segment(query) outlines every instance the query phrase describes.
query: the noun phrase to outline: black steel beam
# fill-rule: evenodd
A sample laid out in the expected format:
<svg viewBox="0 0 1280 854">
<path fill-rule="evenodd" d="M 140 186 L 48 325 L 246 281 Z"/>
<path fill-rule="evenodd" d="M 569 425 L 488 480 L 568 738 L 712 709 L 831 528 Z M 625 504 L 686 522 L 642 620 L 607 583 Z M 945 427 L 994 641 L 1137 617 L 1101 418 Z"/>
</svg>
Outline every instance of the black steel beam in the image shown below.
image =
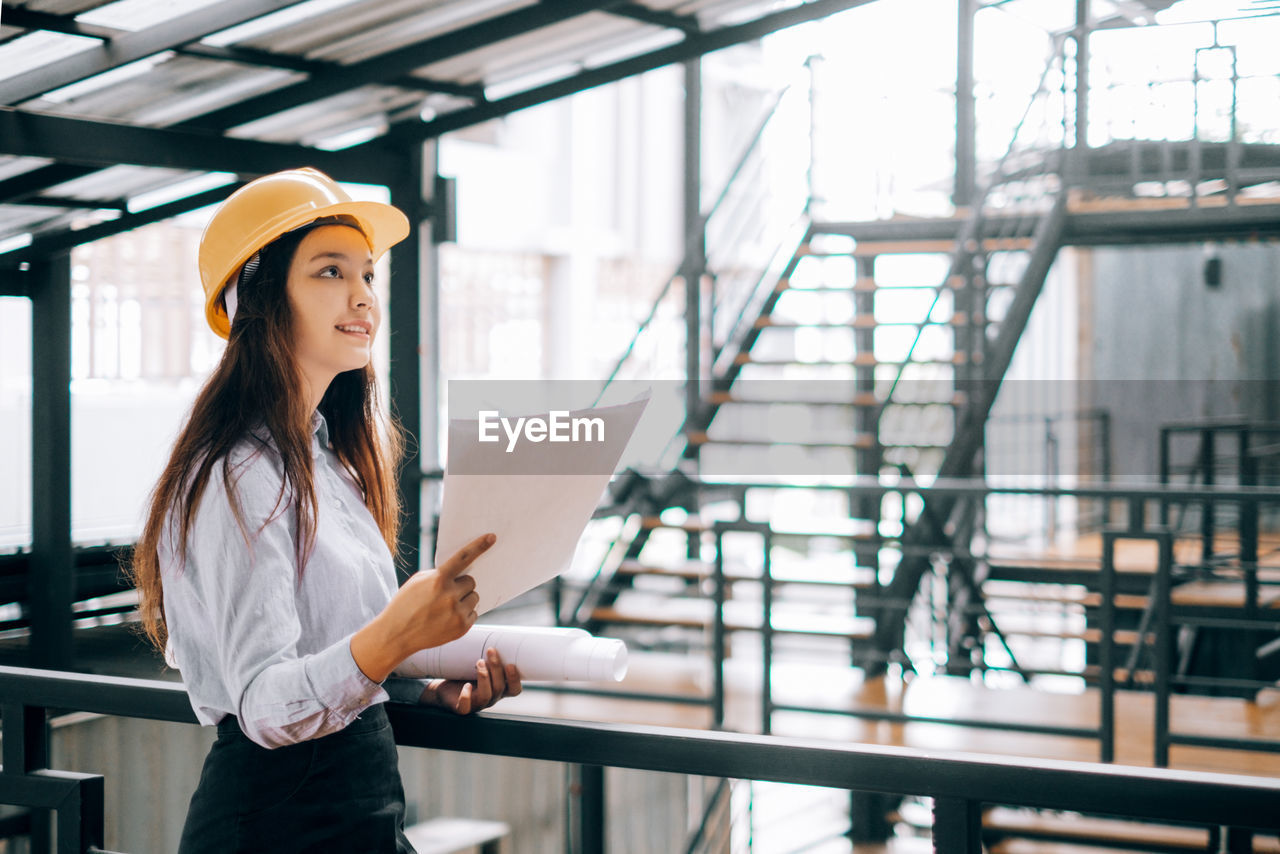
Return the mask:
<svg viewBox="0 0 1280 854">
<path fill-rule="evenodd" d="M 32 441 L 31 488 L 32 548 L 27 577 L 31 632 L 29 658 L 35 666 L 63 669 L 73 664 L 72 605 L 74 594 L 74 561 L 72 552 L 70 423 L 71 419 L 71 281 L 69 252 L 38 259 L 28 272 L 32 302 Z"/>
<path fill-rule="evenodd" d="M 1065 227 L 1063 242 L 1074 245 L 1119 245 L 1199 242 L 1223 239 L 1241 240 L 1254 239 L 1274 239 L 1280 236 L 1280 204 L 1267 204 L 1209 208 L 1202 206 L 1180 210 L 1129 211 L 1069 214 Z"/>
<path fill-rule="evenodd" d="M 212 34 L 298 4 L 302 0 L 224 0 L 143 30 L 120 35 L 103 44 L 59 61 L 43 65 L 0 82 L 0 104 L 15 104 L 123 65 L 200 39 Z"/>
<path fill-rule="evenodd" d="M 555 3 L 539 3 L 405 46 L 364 61 L 342 66 L 314 75 L 305 81 L 252 98 L 180 123 L 177 127 L 188 129 L 224 130 L 366 85 L 382 83 L 426 65 L 486 47 L 497 42 L 614 5 L 619 0 L 561 0 Z"/>
<path fill-rule="evenodd" d="M 408 237 L 391 249 L 391 275 L 388 310 L 390 362 L 389 393 L 395 418 L 414 440 L 407 444 L 397 480 L 401 503 L 401 527 L 399 537 L 400 568 L 410 575 L 423 567 L 421 551 L 424 519 L 422 504 L 422 460 L 425 455 L 434 467 L 436 459 L 435 417 L 438 410 L 435 392 L 438 363 L 439 318 L 438 273 L 427 196 L 434 190 L 434 181 L 427 182 L 427 175 L 434 177 L 437 163 L 433 147 L 429 157 L 422 144 L 411 147 L 399 161 L 398 179 L 390 184 L 391 202 L 405 213 L 411 225 Z M 421 328 L 423 300 L 427 303 L 427 331 Z M 422 399 L 424 372 L 431 384 L 426 400 Z M 429 419 L 424 433 L 424 419 Z"/>
<path fill-rule="evenodd" d="M 676 29 L 689 34 L 700 34 L 703 30 L 695 15 L 684 15 L 662 10 L 655 9 L 640 3 L 626 2 L 609 9 L 610 14 L 635 20 L 671 29 Z"/>
<path fill-rule="evenodd" d="M 18 156 L 45 157 L 88 165 L 109 166 L 123 164 L 203 171 L 229 171 L 244 174 L 263 174 L 310 164 L 342 180 L 381 184 L 388 184 L 389 176 L 383 160 L 293 145 L 222 137 L 208 133 L 141 127 L 40 114 L 0 107 L 0 153 Z"/>
<path fill-rule="evenodd" d="M 18 27 L 27 30 L 37 30 L 109 40 L 121 35 L 124 31 L 78 22 L 73 16 L 48 13 L 4 3 L 0 12 L 0 19 L 6 25 Z"/>
<path fill-rule="evenodd" d="M 64 164 L 53 164 L 29 171 L 4 180 L 0 180 L 0 204 L 20 202 L 46 189 L 92 173 L 94 168 Z"/>
<path fill-rule="evenodd" d="M 956 207 L 967 207 L 975 202 L 976 178 L 976 111 L 974 59 L 974 20 L 976 12 L 976 0 L 958 0 L 957 52 L 955 172 L 953 202 Z"/>
<path fill-rule="evenodd" d="M 688 37 L 674 45 L 598 68 L 484 104 L 450 113 L 428 122 L 408 120 L 393 125 L 385 136 L 348 150 L 369 149 L 431 138 L 599 86 L 759 38 L 781 29 L 825 17 L 866 4 L 872 0 L 814 0 L 806 4 L 762 16 L 755 20 Z"/>
</svg>

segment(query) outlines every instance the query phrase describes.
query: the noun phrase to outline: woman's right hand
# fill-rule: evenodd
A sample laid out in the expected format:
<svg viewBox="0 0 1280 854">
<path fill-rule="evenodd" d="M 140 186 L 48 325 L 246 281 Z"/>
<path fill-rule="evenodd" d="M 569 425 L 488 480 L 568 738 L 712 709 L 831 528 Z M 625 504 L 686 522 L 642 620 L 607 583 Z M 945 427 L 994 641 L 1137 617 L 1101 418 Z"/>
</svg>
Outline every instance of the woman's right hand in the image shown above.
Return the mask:
<svg viewBox="0 0 1280 854">
<path fill-rule="evenodd" d="M 441 645 L 461 637 L 477 621 L 475 580 L 465 573 L 476 559 L 493 545 L 497 537 L 491 533 L 476 538 L 438 567 L 417 572 L 400 588 L 378 617 L 353 635 L 351 643 L 352 656 L 364 674 L 373 681 L 382 682 L 400 662 L 416 651 Z"/>
</svg>

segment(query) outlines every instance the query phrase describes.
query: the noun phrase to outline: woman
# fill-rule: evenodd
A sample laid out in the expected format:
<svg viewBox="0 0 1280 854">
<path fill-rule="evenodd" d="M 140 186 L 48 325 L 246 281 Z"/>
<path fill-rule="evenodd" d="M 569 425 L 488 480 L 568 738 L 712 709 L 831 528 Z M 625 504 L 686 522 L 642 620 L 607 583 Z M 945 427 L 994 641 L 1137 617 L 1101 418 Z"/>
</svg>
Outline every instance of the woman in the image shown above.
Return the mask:
<svg viewBox="0 0 1280 854">
<path fill-rule="evenodd" d="M 269 851 L 412 852 L 403 832 L 403 795 L 394 740 L 382 703 L 387 699 L 434 704 L 465 715 L 521 691 L 520 675 L 489 649 L 472 682 L 388 679 L 404 657 L 461 636 L 476 619 L 474 582 L 465 570 L 494 542 L 493 534 L 479 537 L 438 568 L 416 574 L 397 590 L 393 561 L 399 509 L 394 483 L 401 436 L 380 422 L 370 351 L 381 317 L 372 286 L 374 261 L 409 232 L 407 218 L 391 205 L 352 201 L 331 178 L 304 168 L 258 178 L 226 199 L 201 237 L 199 258 L 209 324 L 228 342 L 222 359 L 198 395 L 156 488 L 132 565 L 145 632 L 182 672 L 198 720 L 219 729 L 188 811 L 181 852 Z"/>
</svg>

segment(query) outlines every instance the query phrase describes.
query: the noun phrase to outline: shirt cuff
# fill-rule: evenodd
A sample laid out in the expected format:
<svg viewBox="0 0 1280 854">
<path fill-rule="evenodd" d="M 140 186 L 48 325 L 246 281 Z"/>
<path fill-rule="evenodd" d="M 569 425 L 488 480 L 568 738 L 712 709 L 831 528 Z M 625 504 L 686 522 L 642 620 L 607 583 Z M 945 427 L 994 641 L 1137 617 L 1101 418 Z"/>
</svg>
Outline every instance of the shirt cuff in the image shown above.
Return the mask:
<svg viewBox="0 0 1280 854">
<path fill-rule="evenodd" d="M 388 700 L 388 696 L 382 685 L 368 678 L 356 663 L 350 648 L 351 636 L 347 636 L 344 640 L 316 653 L 307 660 L 306 673 L 318 699 L 328 709 L 348 719 L 353 718 L 370 705 Z"/>
<path fill-rule="evenodd" d="M 383 683 L 383 687 L 392 702 L 411 704 L 418 704 L 426 686 L 426 680 L 411 679 L 399 677 L 390 677 Z"/>
</svg>

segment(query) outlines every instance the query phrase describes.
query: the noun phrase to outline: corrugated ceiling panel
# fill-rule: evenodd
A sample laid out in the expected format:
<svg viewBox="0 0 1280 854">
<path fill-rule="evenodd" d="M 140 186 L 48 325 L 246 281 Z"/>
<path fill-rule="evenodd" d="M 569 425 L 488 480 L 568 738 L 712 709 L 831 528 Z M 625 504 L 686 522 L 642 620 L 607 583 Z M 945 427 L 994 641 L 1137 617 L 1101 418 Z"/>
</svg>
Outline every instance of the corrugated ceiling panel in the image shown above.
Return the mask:
<svg viewBox="0 0 1280 854">
<path fill-rule="evenodd" d="M 308 49 L 307 54 L 311 58 L 322 59 L 350 64 L 420 41 L 441 36 L 458 29 L 478 23 L 532 4 L 532 0 L 513 2 L 509 0 L 457 0 L 437 4 L 428 11 L 422 11 L 422 4 L 406 0 L 393 2 L 366 3 L 363 8 L 369 8 L 370 18 L 361 20 L 362 32 L 330 32 L 327 42 Z M 400 19 L 385 14 L 396 7 L 400 7 Z M 380 20 L 373 20 L 373 8 L 378 8 Z"/>
<path fill-rule="evenodd" d="M 680 14 L 695 15 L 702 26 L 712 28 L 753 20 L 771 12 L 803 5 L 795 0 L 694 0 L 677 5 L 670 10 Z"/>
<path fill-rule="evenodd" d="M 50 164 L 52 160 L 44 158 L 3 156 L 0 159 L 0 180 L 5 180 L 34 170 Z"/>
<path fill-rule="evenodd" d="M 46 32 L 33 32 L 11 40 L 0 46 L 0 79 L 6 79 L 92 48 L 101 44 L 97 39 Z"/>
<path fill-rule="evenodd" d="M 67 100 L 36 99 L 21 106 L 67 116 L 124 121 L 143 126 L 166 126 L 302 79 L 304 75 L 295 72 L 180 56 L 172 56 L 149 71 L 73 97 Z"/>
<path fill-rule="evenodd" d="M 122 165 L 110 167 L 50 188 L 45 193 L 50 196 L 92 200 L 133 197 L 197 177 L 204 173 L 181 170 Z"/>
<path fill-rule="evenodd" d="M 388 114 L 407 109 L 416 112 L 424 97 L 422 92 L 410 92 L 392 87 L 366 86 L 250 123 L 235 129 L 230 135 L 238 137 L 280 142 L 298 142 L 309 145 L 318 143 L 347 131 L 364 126 L 385 126 Z"/>
<path fill-rule="evenodd" d="M 118 0 L 78 16 L 83 23 L 134 31 L 142 30 L 216 4 L 221 0 Z"/>
<path fill-rule="evenodd" d="M 429 78 L 455 80 L 460 82 L 491 84 L 537 73 L 542 70 L 581 62 L 593 54 L 616 47 L 630 39 L 644 39 L 664 29 L 601 13 L 590 14 L 496 43 L 478 51 L 416 69 L 414 73 Z"/>
<path fill-rule="evenodd" d="M 74 15 L 110 4 L 114 0 L 28 0 L 28 2 L 21 4 L 26 8 L 36 11 L 60 15 Z"/>
<path fill-rule="evenodd" d="M 289 21 L 286 25 L 258 32 L 234 44 L 317 58 L 353 60 L 386 52 L 410 43 L 446 33 L 459 28 L 532 3 L 533 0 L 399 0 L 315 0 L 319 12 L 302 20 Z M 330 8 L 336 3 L 341 3 L 341 9 Z"/>
<path fill-rule="evenodd" d="M 73 222 L 78 212 L 59 208 L 6 204 L 0 206 L 0 242 L 24 233 L 35 233 L 67 227 Z"/>
</svg>

